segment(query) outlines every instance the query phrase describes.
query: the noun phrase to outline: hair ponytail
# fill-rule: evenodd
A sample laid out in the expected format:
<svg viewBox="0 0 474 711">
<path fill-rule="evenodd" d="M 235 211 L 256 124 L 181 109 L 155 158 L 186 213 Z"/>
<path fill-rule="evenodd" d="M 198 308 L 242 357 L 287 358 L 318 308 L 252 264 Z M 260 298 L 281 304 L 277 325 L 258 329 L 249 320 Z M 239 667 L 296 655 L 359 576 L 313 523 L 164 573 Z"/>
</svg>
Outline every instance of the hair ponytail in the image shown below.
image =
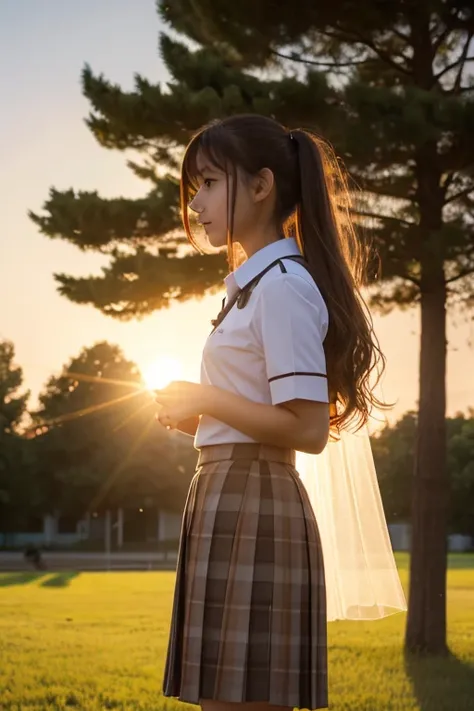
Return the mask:
<svg viewBox="0 0 474 711">
<path fill-rule="evenodd" d="M 331 429 L 333 434 L 350 423 L 356 423 L 358 428 L 367 422 L 373 406 L 387 408 L 373 393 L 385 367 L 385 359 L 374 332 L 372 319 L 360 290 L 366 285 L 369 248 L 359 240 L 354 229 L 348 180 L 330 145 L 309 131 L 298 129 L 291 132 L 290 137 L 298 153 L 300 198 L 294 216 L 294 225 L 297 241 L 325 301 L 329 312 L 328 332 L 324 343 L 331 403 Z M 376 370 L 375 382 L 370 382 Z"/>
</svg>

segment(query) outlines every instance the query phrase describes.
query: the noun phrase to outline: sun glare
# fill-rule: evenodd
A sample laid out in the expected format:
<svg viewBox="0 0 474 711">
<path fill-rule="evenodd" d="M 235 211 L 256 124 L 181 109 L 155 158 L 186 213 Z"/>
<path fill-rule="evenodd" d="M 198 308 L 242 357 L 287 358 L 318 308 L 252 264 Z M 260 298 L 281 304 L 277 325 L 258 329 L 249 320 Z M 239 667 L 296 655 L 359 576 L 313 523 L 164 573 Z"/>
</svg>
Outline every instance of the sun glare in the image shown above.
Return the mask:
<svg viewBox="0 0 474 711">
<path fill-rule="evenodd" d="M 160 389 L 164 388 L 171 382 L 175 380 L 182 380 L 182 364 L 177 360 L 170 357 L 160 357 L 153 363 L 143 370 L 143 378 L 146 386 L 149 390 Z"/>
</svg>

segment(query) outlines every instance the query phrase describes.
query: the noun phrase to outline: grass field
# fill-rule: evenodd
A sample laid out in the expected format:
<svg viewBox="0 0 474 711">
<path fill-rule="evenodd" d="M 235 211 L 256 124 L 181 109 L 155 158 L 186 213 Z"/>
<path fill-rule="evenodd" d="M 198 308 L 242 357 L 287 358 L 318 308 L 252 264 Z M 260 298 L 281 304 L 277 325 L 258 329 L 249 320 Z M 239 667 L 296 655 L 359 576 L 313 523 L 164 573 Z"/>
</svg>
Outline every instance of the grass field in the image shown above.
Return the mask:
<svg viewBox="0 0 474 711">
<path fill-rule="evenodd" d="M 79 709 L 87 711 L 113 709 L 152 711 L 156 709 L 199 708 L 164 698 L 160 694 L 175 576 L 170 572 L 103 572 L 97 573 L 0 573 L 0 710 L 5 711 Z M 448 634 L 452 656 L 445 660 L 405 660 L 402 649 L 405 620 L 404 613 L 375 622 L 338 622 L 329 624 L 330 708 L 339 711 L 474 711 L 474 556 L 458 555 L 450 557 L 448 604 Z M 400 554 L 397 559 L 405 589 L 407 582 L 407 557 Z"/>
</svg>

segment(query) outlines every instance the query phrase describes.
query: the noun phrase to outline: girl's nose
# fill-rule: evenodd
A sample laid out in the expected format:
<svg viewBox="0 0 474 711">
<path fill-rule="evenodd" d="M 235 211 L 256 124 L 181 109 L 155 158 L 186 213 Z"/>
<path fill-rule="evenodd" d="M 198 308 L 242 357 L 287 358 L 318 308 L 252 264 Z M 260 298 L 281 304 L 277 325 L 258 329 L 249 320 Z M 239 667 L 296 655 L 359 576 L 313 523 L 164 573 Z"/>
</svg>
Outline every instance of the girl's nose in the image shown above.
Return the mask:
<svg viewBox="0 0 474 711">
<path fill-rule="evenodd" d="M 197 201 L 196 200 L 197 196 L 196 196 L 190 201 L 189 206 L 189 208 L 193 211 L 199 214 L 202 210 Z"/>
</svg>

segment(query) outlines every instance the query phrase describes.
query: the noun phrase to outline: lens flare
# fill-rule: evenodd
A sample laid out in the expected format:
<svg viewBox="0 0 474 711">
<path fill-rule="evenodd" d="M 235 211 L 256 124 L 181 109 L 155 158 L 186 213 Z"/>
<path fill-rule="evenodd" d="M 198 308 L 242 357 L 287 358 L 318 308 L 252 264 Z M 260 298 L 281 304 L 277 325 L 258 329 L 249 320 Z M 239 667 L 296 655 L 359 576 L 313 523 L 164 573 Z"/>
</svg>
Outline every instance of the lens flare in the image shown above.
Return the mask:
<svg viewBox="0 0 474 711">
<path fill-rule="evenodd" d="M 161 357 L 147 367 L 143 369 L 143 377 L 146 387 L 150 390 L 161 389 L 165 387 L 171 382 L 175 380 L 182 380 L 182 365 L 177 359 L 169 357 Z"/>
</svg>

